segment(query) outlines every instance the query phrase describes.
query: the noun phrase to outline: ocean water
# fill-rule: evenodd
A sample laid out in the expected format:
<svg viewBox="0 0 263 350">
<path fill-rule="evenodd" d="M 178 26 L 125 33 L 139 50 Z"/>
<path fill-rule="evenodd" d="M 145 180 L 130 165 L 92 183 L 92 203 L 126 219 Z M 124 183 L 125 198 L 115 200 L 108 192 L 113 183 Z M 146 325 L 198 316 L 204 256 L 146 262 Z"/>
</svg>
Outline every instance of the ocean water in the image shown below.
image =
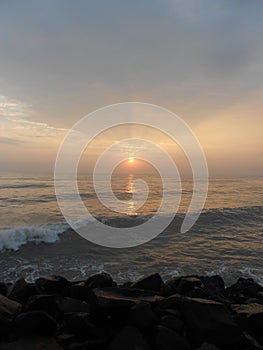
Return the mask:
<svg viewBox="0 0 263 350">
<path fill-rule="evenodd" d="M 73 280 L 83 279 L 93 273 L 104 271 L 111 273 L 115 279 L 121 282 L 138 278 L 146 274 L 157 271 L 165 278 L 182 274 L 197 274 L 206 275 L 218 273 L 224 277 L 227 283 L 231 283 L 239 276 L 251 277 L 263 284 L 263 261 L 262 257 L 263 239 L 263 178 L 238 178 L 210 179 L 208 196 L 204 209 L 197 222 L 188 233 L 180 234 L 180 226 L 189 205 L 192 194 L 192 180 L 183 180 L 181 184 L 171 179 L 167 179 L 168 186 L 164 189 L 159 178 L 154 175 L 139 175 L 148 185 L 148 196 L 144 205 L 138 205 L 145 196 L 144 190 L 135 184 L 136 176 L 132 175 L 115 175 L 112 179 L 112 189 L 117 198 L 123 201 L 122 214 L 108 209 L 98 200 L 90 176 L 80 176 L 78 185 L 82 200 L 94 218 L 113 226 L 126 222 L 130 225 L 135 225 L 156 214 L 164 216 L 173 212 L 175 200 L 179 198 L 181 186 L 182 190 L 180 206 L 174 220 L 165 231 L 156 238 L 149 242 L 134 248 L 116 249 L 102 247 L 89 242 L 70 229 L 59 209 L 55 196 L 53 177 L 49 175 L 33 174 L 29 175 L 13 174 L 1 174 L 0 181 L 0 280 L 14 280 L 22 276 L 31 281 L 43 274 L 62 274 Z M 99 181 L 100 190 L 105 198 L 110 198 L 103 175 Z M 157 212 L 164 191 L 168 200 L 163 212 Z M 74 208 L 74 199 L 69 195 L 69 200 Z M 79 219 L 75 212 L 75 220 Z M 114 209 L 114 200 L 111 204 Z"/>
</svg>

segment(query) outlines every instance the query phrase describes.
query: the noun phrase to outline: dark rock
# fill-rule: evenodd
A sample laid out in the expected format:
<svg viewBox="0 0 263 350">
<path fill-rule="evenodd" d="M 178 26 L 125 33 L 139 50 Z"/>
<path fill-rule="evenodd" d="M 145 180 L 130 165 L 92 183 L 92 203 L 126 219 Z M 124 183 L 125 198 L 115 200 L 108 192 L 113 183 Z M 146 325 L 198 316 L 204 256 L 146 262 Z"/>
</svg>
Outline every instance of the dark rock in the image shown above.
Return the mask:
<svg viewBox="0 0 263 350">
<path fill-rule="evenodd" d="M 105 342 L 102 340 L 86 340 L 88 341 L 80 342 L 75 342 L 69 345 L 68 350 L 104 350 L 105 348 Z"/>
<path fill-rule="evenodd" d="M 183 295 L 184 295 L 192 290 L 196 287 L 201 287 L 201 280 L 199 277 L 195 276 L 184 276 L 182 277 L 173 277 L 166 281 L 166 283 L 172 290 L 174 294 L 177 293 Z"/>
<path fill-rule="evenodd" d="M 63 296 L 68 297 L 75 299 L 92 303 L 96 303 L 96 297 L 92 289 L 83 283 L 78 283 L 80 284 L 71 285 L 65 288 L 64 288 L 62 292 Z"/>
<path fill-rule="evenodd" d="M 8 317 L 12 317 L 14 316 L 22 310 L 22 305 L 2 295 L 0 295 L 0 315 Z"/>
<path fill-rule="evenodd" d="M 44 292 L 48 294 L 52 294 L 61 293 L 62 289 L 72 284 L 66 279 L 60 276 L 48 276 L 46 277 L 41 277 L 37 279 L 35 283 L 38 288 L 40 292 L 40 293 Z"/>
<path fill-rule="evenodd" d="M 157 326 L 154 331 L 153 335 L 154 337 L 153 344 L 153 348 L 157 350 L 190 350 L 191 348 L 186 339 L 185 339 L 170 329 L 163 326 Z"/>
<path fill-rule="evenodd" d="M 177 332 L 179 334 L 183 334 L 184 324 L 181 319 L 177 317 L 172 315 L 166 315 L 162 317 L 160 321 L 160 325 L 170 329 Z"/>
<path fill-rule="evenodd" d="M 86 313 L 90 313 L 90 305 L 87 303 L 83 301 L 81 301 L 77 299 L 69 298 L 65 298 L 65 299 L 58 302 L 58 306 L 59 310 L 63 312 L 64 314 L 69 313 L 76 313 L 81 312 Z"/>
<path fill-rule="evenodd" d="M 206 299 L 208 298 L 208 294 L 201 288 L 197 287 L 194 287 L 194 289 L 192 289 L 186 293 L 184 294 L 187 296 L 193 298 L 201 298 Z"/>
<path fill-rule="evenodd" d="M 8 334 L 11 329 L 11 320 L 10 320 L 6 317 L 0 314 L 0 336 L 1 338 Z"/>
<path fill-rule="evenodd" d="M 150 275 L 141 279 L 134 283 L 133 283 L 131 287 L 134 288 L 146 290 L 150 290 L 158 292 L 160 292 L 163 284 L 164 283 L 161 277 L 158 273 L 154 273 Z"/>
<path fill-rule="evenodd" d="M 21 336 L 28 334 L 49 335 L 54 335 L 57 329 L 57 325 L 55 320 L 48 314 L 42 311 L 32 311 L 28 312 L 19 314 L 14 321 L 14 328 L 17 334 Z"/>
<path fill-rule="evenodd" d="M 31 336 L 29 337 L 24 337 L 19 339 L 18 341 L 3 345 L 1 345 L 1 350 L 63 350 L 55 340 L 55 339 L 48 337 Z"/>
<path fill-rule="evenodd" d="M 97 288 L 110 287 L 114 287 L 116 286 L 116 282 L 114 282 L 110 274 L 103 272 L 94 275 L 90 277 L 85 281 L 85 285 L 91 288 Z"/>
<path fill-rule="evenodd" d="M 68 349 L 69 345 L 75 342 L 76 340 L 76 336 L 73 334 L 62 333 L 57 336 L 57 342 L 60 343 L 58 344 L 64 348 Z"/>
<path fill-rule="evenodd" d="M 145 302 L 139 302 L 129 309 L 129 319 L 132 324 L 138 328 L 142 330 L 153 327 L 156 323 L 157 319 L 154 313 L 151 308 L 150 304 Z"/>
<path fill-rule="evenodd" d="M 234 302 L 238 303 L 242 303 L 247 299 L 252 297 L 253 298 L 260 298 L 260 293 L 262 293 L 263 291 L 263 287 L 256 283 L 253 279 L 249 278 L 250 279 L 239 278 L 237 282 L 233 285 L 225 289 L 225 293 L 227 297 L 231 298 Z"/>
<path fill-rule="evenodd" d="M 7 296 L 7 293 L 10 286 L 8 284 L 0 282 L 0 294 L 6 296 Z"/>
<path fill-rule="evenodd" d="M 236 323 L 232 320 L 231 316 L 226 307 L 222 304 L 211 300 L 183 298 L 179 301 L 178 306 L 181 310 L 187 330 L 188 339 L 196 345 L 199 346 L 204 342 L 211 343 L 224 348 L 233 347 L 240 342 L 241 336 L 241 332 Z"/>
<path fill-rule="evenodd" d="M 99 328 L 98 328 L 93 324 L 91 322 L 88 317 L 90 315 L 83 313 L 70 313 L 72 314 L 67 314 L 65 317 L 65 323 L 67 331 L 71 334 L 73 334 L 79 338 L 79 339 L 96 338 L 102 338 L 103 334 L 101 333 Z"/>
<path fill-rule="evenodd" d="M 98 288 L 94 290 L 94 292 L 100 302 L 105 301 L 103 302 L 112 301 L 119 301 L 121 300 L 126 301 L 130 301 L 132 304 L 136 302 L 143 301 L 151 303 L 157 303 L 163 300 L 164 300 L 164 298 L 151 291 L 141 290 L 142 289 L 128 288 Z"/>
<path fill-rule="evenodd" d="M 203 343 L 200 348 L 196 349 L 199 350 L 219 350 L 215 345 L 207 343 Z"/>
<path fill-rule="evenodd" d="M 140 332 L 137 328 L 131 326 L 127 326 L 115 337 L 111 343 L 107 348 L 107 350 L 138 350 L 150 350 L 149 346 L 148 345 Z"/>
<path fill-rule="evenodd" d="M 32 311 L 36 310 L 40 311 L 44 311 L 51 315 L 51 316 L 56 317 L 57 311 L 56 300 L 54 295 L 34 295 L 29 298 L 25 307 L 25 311 Z"/>
<path fill-rule="evenodd" d="M 28 283 L 22 278 L 22 279 L 17 280 L 10 288 L 7 295 L 9 299 L 11 299 L 18 302 L 22 304 L 24 304 L 30 296 L 36 293 L 36 291 L 33 285 Z"/>
<path fill-rule="evenodd" d="M 233 305 L 232 308 L 236 314 L 235 318 L 237 323 L 241 326 L 244 331 L 248 331 L 260 344 L 263 344 L 263 305 L 261 304 L 253 303 L 255 304 Z"/>
<path fill-rule="evenodd" d="M 205 292 L 212 297 L 216 295 L 221 295 L 224 293 L 225 287 L 224 281 L 221 276 L 217 275 L 214 275 L 214 276 L 207 277 L 209 276 L 203 278 L 202 281 L 202 286 Z"/>
</svg>

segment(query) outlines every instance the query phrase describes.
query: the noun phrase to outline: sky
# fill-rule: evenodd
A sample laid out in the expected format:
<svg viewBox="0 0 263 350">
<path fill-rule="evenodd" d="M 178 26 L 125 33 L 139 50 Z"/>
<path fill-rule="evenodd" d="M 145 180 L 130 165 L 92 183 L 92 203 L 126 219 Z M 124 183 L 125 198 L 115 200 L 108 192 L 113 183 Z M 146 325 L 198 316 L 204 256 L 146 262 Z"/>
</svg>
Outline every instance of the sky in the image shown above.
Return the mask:
<svg viewBox="0 0 263 350">
<path fill-rule="evenodd" d="M 192 129 L 198 138 L 205 152 L 211 176 L 263 176 L 263 23 L 262 19 L 263 5 L 262 0 L 110 0 L 70 0 L 0 0 L 0 166 L 2 172 L 52 172 L 58 148 L 66 133 L 80 118 L 97 109 L 111 104 L 128 101 L 136 101 L 150 103 L 167 108 L 182 118 Z M 105 146 L 102 135 L 92 150 L 94 160 Z M 173 156 L 177 155 L 178 147 L 172 145 L 163 137 L 162 142 L 167 145 Z M 121 137 L 121 131 L 111 132 L 112 139 Z M 152 135 L 156 143 L 161 137 Z"/>
</svg>

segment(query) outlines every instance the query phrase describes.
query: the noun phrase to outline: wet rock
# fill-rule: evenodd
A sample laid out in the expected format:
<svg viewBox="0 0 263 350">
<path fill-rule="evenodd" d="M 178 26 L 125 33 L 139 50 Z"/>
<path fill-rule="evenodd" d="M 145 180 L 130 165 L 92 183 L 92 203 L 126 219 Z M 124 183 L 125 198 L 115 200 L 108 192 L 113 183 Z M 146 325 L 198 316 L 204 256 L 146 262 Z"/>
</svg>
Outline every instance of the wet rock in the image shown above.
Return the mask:
<svg viewBox="0 0 263 350">
<path fill-rule="evenodd" d="M 168 328 L 158 325 L 155 329 L 153 334 L 154 338 L 153 343 L 153 348 L 157 350 L 190 350 L 191 348 L 186 339 L 185 339 L 175 332 Z"/>
<path fill-rule="evenodd" d="M 61 293 L 62 289 L 72 284 L 66 279 L 60 276 L 48 276 L 46 277 L 41 277 L 37 279 L 35 283 L 41 293 L 42 292 L 49 294 L 54 294 Z"/>
<path fill-rule="evenodd" d="M 184 276 L 182 277 L 174 277 L 167 280 L 166 283 L 172 290 L 174 294 L 177 293 L 183 295 L 184 295 L 192 290 L 196 287 L 201 287 L 201 280 L 199 277 L 195 276 Z"/>
<path fill-rule="evenodd" d="M 183 334 L 184 324 L 180 318 L 176 316 L 170 315 L 166 315 L 162 317 L 160 321 L 160 325 L 170 329 L 178 333 L 179 334 Z"/>
<path fill-rule="evenodd" d="M 28 283 L 22 278 L 22 279 L 17 280 L 10 288 L 7 295 L 9 299 L 11 299 L 18 302 L 22 304 L 24 304 L 30 296 L 36 293 L 36 291 L 33 285 Z"/>
<path fill-rule="evenodd" d="M 243 330 L 248 332 L 261 344 L 263 344 L 263 306 L 262 304 L 252 303 L 254 304 L 234 305 L 232 307 L 236 314 L 235 317 L 236 321 L 240 326 Z"/>
<path fill-rule="evenodd" d="M 100 302 L 105 301 L 103 302 L 112 301 L 119 301 L 121 300 L 130 301 L 132 304 L 136 302 L 142 301 L 150 303 L 157 303 L 163 300 L 164 300 L 164 298 L 151 291 L 132 288 L 95 288 L 94 292 Z"/>
<path fill-rule="evenodd" d="M 202 281 L 202 286 L 205 292 L 212 297 L 216 295 L 223 295 L 225 288 L 224 280 L 223 280 L 221 276 L 217 275 L 212 275 L 214 276 L 208 276 L 203 278 Z"/>
<path fill-rule="evenodd" d="M 94 338 L 103 338 L 103 334 L 99 331 L 101 330 L 95 326 L 90 320 L 88 316 L 90 316 L 88 314 L 84 313 L 70 313 L 72 314 L 67 314 L 65 317 L 65 325 L 67 330 L 70 334 L 74 334 L 76 336 L 81 339 Z"/>
<path fill-rule="evenodd" d="M 139 330 L 136 328 L 131 326 L 127 326 L 115 337 L 111 343 L 106 349 L 109 350 L 140 350 L 150 350 L 149 346 L 146 342 Z"/>
<path fill-rule="evenodd" d="M 9 285 L 5 283 L 0 282 L 0 294 L 6 296 L 7 296 L 8 288 L 9 290 L 10 285 Z"/>
<path fill-rule="evenodd" d="M 2 295 L 0 295 L 0 315 L 8 317 L 12 317 L 14 316 L 22 310 L 22 305 Z"/>
<path fill-rule="evenodd" d="M 85 282 L 85 286 L 87 286 L 91 288 L 97 288 L 110 287 L 114 287 L 116 286 L 116 282 L 114 282 L 110 274 L 103 272 L 94 275 L 88 278 Z"/>
<path fill-rule="evenodd" d="M 134 288 L 146 290 L 150 290 L 158 292 L 160 292 L 163 284 L 164 283 L 161 277 L 158 273 L 154 273 L 150 275 L 141 279 L 134 283 L 133 283 L 131 287 Z"/>
<path fill-rule="evenodd" d="M 77 313 L 81 312 L 86 313 L 90 313 L 90 305 L 87 303 L 83 301 L 81 301 L 77 299 L 70 298 L 66 298 L 63 300 L 58 302 L 58 306 L 59 310 L 65 314 L 68 313 Z"/>
<path fill-rule="evenodd" d="M 63 350 L 55 340 L 54 338 L 46 337 L 31 336 L 29 337 L 25 337 L 21 338 L 15 342 L 10 343 L 1 345 L 1 350 Z"/>
<path fill-rule="evenodd" d="M 138 328 L 142 330 L 153 327 L 156 323 L 157 322 L 157 318 L 153 311 L 149 303 L 143 302 L 139 302 L 129 309 L 129 319 L 132 324 Z"/>
<path fill-rule="evenodd" d="M 224 305 L 215 301 L 202 299 L 197 299 L 183 298 L 179 301 L 178 306 L 181 310 L 184 320 L 186 326 L 188 339 L 196 345 L 199 346 L 204 342 L 212 343 L 220 347 L 228 348 L 230 346 L 234 347 L 238 344 L 241 338 L 241 332 L 236 323 L 232 319 L 230 314 Z"/>
<path fill-rule="evenodd" d="M 219 350 L 218 347 L 215 346 L 215 345 L 207 343 L 203 343 L 197 350 Z"/>
<path fill-rule="evenodd" d="M 54 295 L 34 295 L 29 298 L 25 307 L 25 311 L 32 311 L 36 310 L 40 311 L 44 311 L 54 317 L 56 316 L 57 312 L 56 300 Z"/>
<path fill-rule="evenodd" d="M 28 334 L 49 335 L 54 335 L 57 329 L 57 324 L 55 320 L 51 316 L 45 312 L 41 311 L 32 311 L 23 313 L 19 314 L 14 321 L 14 328 L 17 334 L 21 336 Z"/>
<path fill-rule="evenodd" d="M 105 342 L 102 340 L 86 340 L 88 341 L 80 342 L 75 342 L 68 346 L 70 347 L 66 348 L 69 350 L 104 350 L 105 348 Z"/>
<path fill-rule="evenodd" d="M 83 283 L 78 283 L 80 284 L 71 285 L 63 289 L 62 294 L 63 296 L 68 297 L 79 300 L 89 302 L 96 302 L 96 298 L 92 289 Z"/>
<path fill-rule="evenodd" d="M 260 293 L 262 293 L 263 291 L 263 287 L 258 284 L 251 278 L 247 279 L 243 278 L 239 278 L 237 282 L 233 285 L 225 289 L 225 293 L 227 297 L 231 298 L 235 303 L 243 303 L 247 299 L 252 297 L 253 298 L 260 298 Z"/>
</svg>

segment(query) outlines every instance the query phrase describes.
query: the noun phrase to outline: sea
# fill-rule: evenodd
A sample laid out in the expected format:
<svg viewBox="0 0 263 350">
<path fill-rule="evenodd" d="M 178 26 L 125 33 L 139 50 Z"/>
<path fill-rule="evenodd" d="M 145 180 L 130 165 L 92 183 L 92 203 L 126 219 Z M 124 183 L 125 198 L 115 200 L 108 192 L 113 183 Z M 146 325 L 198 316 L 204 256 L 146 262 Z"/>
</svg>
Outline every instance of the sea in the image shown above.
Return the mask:
<svg viewBox="0 0 263 350">
<path fill-rule="evenodd" d="M 86 223 L 89 228 L 89 220 L 98 220 L 106 225 L 117 226 L 125 220 L 132 226 L 138 225 L 155 215 L 163 216 L 170 215 L 182 187 L 180 205 L 172 223 L 154 239 L 138 246 L 129 248 L 110 248 L 101 246 L 88 241 L 72 230 L 60 211 L 55 194 L 53 174 L 1 174 L 0 182 L 0 281 L 13 281 L 22 277 L 29 281 L 33 281 L 40 276 L 49 274 L 62 275 L 72 280 L 83 280 L 92 274 L 103 271 L 110 273 L 117 282 L 121 283 L 134 280 L 154 272 L 159 272 L 164 279 L 174 276 L 187 275 L 207 275 L 220 274 L 229 285 L 241 276 L 254 278 L 258 283 L 263 284 L 263 177 L 239 178 L 210 178 L 206 203 L 199 218 L 192 228 L 186 233 L 180 233 L 180 225 L 183 220 L 192 197 L 193 184 L 191 179 L 183 179 L 180 184 L 168 178 L 166 189 L 158 176 L 146 174 L 139 175 L 127 174 L 118 174 L 112 178 L 112 190 L 117 199 L 123 201 L 123 209 L 122 213 L 107 208 L 98 198 L 94 189 L 92 175 L 80 175 L 78 181 L 79 192 L 83 202 L 91 214 Z M 145 196 L 141 187 L 137 189 L 135 180 L 141 177 L 147 184 L 147 200 L 139 209 L 136 201 Z M 169 201 L 162 211 L 158 210 L 164 191 Z M 102 175 L 100 182 L 100 191 L 107 197 L 108 193 Z M 75 220 L 79 219 L 75 212 Z"/>
</svg>

